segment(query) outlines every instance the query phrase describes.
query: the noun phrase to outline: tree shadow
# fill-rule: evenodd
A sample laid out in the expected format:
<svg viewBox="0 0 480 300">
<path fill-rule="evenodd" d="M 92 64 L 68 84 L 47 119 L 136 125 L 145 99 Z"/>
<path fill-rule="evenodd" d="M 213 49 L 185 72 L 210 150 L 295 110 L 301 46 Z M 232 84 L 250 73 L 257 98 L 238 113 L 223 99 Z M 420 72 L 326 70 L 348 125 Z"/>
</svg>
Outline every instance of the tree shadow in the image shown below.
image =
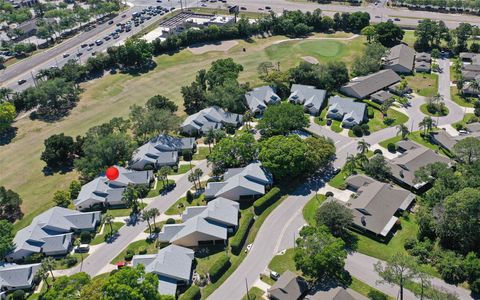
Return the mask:
<svg viewBox="0 0 480 300">
<path fill-rule="evenodd" d="M 17 127 L 9 127 L 4 133 L 0 134 L 0 146 L 3 146 L 8 144 L 16 137 L 18 129 Z"/>
<path fill-rule="evenodd" d="M 64 166 L 59 167 L 55 168 L 50 167 L 46 166 L 42 169 L 42 174 L 43 172 L 44 176 L 51 176 L 57 173 L 62 174 L 66 174 L 74 170 L 73 165 L 72 163 L 72 165 Z"/>
</svg>

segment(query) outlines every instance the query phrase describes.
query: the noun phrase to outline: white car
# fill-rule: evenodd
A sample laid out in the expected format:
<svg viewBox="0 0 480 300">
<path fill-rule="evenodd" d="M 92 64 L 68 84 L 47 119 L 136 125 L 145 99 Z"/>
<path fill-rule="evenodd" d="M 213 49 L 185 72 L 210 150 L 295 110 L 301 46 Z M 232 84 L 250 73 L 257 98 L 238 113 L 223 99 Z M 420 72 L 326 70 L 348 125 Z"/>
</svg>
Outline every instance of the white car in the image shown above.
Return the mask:
<svg viewBox="0 0 480 300">
<path fill-rule="evenodd" d="M 89 244 L 81 244 L 75 248 L 75 252 L 78 253 L 88 253 L 90 248 Z"/>
<path fill-rule="evenodd" d="M 246 252 L 250 252 L 252 248 L 253 244 L 248 244 L 246 248 Z"/>
</svg>

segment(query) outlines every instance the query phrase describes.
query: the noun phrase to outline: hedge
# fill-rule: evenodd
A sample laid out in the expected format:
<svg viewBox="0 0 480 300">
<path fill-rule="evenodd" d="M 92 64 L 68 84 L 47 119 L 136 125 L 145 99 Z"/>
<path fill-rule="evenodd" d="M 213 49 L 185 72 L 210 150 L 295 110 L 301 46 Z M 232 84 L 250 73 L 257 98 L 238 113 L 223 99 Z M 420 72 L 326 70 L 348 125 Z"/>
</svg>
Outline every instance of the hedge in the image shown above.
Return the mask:
<svg viewBox="0 0 480 300">
<path fill-rule="evenodd" d="M 201 292 L 199 287 L 195 285 L 193 285 L 188 289 L 181 295 L 180 300 L 196 300 L 201 298 Z"/>
<path fill-rule="evenodd" d="M 255 201 L 253 205 L 255 214 L 259 215 L 277 200 L 280 198 L 280 190 L 278 187 L 274 187 L 266 194 L 260 198 Z"/>
<path fill-rule="evenodd" d="M 234 237 L 233 236 L 230 242 L 231 252 L 237 255 L 239 254 L 248 235 L 249 231 L 251 227 L 254 222 L 254 218 L 253 213 L 249 210 L 246 211 L 242 213 L 241 223 Z"/>
<path fill-rule="evenodd" d="M 209 272 L 210 280 L 212 283 L 217 281 L 225 272 L 230 266 L 231 264 L 229 256 L 225 254 L 226 255 L 223 255 L 210 267 Z"/>
</svg>

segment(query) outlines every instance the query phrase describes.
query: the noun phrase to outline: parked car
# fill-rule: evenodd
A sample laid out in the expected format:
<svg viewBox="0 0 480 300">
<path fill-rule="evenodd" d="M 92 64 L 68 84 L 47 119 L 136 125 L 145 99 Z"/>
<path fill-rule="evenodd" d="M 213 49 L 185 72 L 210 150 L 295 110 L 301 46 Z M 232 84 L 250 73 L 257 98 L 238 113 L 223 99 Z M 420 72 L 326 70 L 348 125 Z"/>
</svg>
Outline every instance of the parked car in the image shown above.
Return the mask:
<svg viewBox="0 0 480 300">
<path fill-rule="evenodd" d="M 111 20 L 107 23 L 110 25 L 111 25 L 115 22 L 112 20 Z"/>
<path fill-rule="evenodd" d="M 65 58 L 69 57 L 70 54 L 68 53 L 64 53 L 63 56 L 63 58 Z"/>
<path fill-rule="evenodd" d="M 27 80 L 23 79 L 19 79 L 21 80 L 18 80 L 18 85 L 20 85 L 24 84 Z"/>
<path fill-rule="evenodd" d="M 82 244 L 78 245 L 75 249 L 75 252 L 78 253 L 85 253 L 89 252 L 90 248 L 89 244 Z"/>
<path fill-rule="evenodd" d="M 88 46 L 85 42 L 84 44 L 81 44 L 81 48 L 84 48 Z"/>
<path fill-rule="evenodd" d="M 101 40 L 96 40 L 95 44 L 98 46 L 102 45 L 103 43 L 103 41 Z"/>
<path fill-rule="evenodd" d="M 270 271 L 270 278 L 272 278 L 274 280 L 278 280 L 280 276 L 280 274 L 274 271 Z"/>
</svg>

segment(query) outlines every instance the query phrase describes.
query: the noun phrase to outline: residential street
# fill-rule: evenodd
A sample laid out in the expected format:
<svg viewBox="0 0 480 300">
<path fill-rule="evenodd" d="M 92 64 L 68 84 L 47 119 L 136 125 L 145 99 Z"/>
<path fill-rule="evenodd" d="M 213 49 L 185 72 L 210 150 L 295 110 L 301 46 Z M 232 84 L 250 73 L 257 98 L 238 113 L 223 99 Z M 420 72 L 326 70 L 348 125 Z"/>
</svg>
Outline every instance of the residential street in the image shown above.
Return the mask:
<svg viewBox="0 0 480 300">
<path fill-rule="evenodd" d="M 111 243 L 104 243 L 96 250 L 84 260 L 82 271 L 87 273 L 92 277 L 100 274 L 103 268 L 109 265 L 111 260 L 112 260 L 134 240 L 148 228 L 147 222 L 141 221 L 133 225 L 124 225 L 119 231 L 119 236 Z M 187 172 L 176 181 L 176 187 L 171 191 L 165 195 L 157 196 L 146 208 L 158 208 L 161 214 L 164 212 L 170 207 L 192 187 L 192 183 L 187 180 L 188 174 Z M 80 265 L 70 269 L 56 272 L 60 275 L 69 275 L 80 272 Z M 209 171 L 206 160 L 195 166 L 195 168 L 202 169 L 203 173 L 208 173 Z"/>
</svg>

